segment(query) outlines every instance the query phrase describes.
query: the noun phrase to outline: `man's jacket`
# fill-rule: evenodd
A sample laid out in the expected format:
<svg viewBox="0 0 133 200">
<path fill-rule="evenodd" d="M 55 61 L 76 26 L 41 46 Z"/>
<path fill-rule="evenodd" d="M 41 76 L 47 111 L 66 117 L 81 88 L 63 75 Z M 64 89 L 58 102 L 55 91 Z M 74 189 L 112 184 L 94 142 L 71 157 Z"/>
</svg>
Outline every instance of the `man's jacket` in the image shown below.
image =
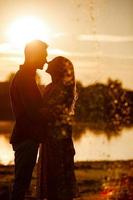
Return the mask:
<svg viewBox="0 0 133 200">
<path fill-rule="evenodd" d="M 10 94 L 12 109 L 15 116 L 15 118 L 16 122 L 14 127 L 13 130 L 10 142 L 13 143 L 18 143 L 28 139 L 32 139 L 38 141 L 36 142 L 41 142 L 44 140 L 45 136 L 44 137 L 45 132 L 44 127 L 44 121 L 39 111 L 43 104 L 42 98 L 39 90 L 36 83 L 35 78 L 35 72 L 33 72 L 25 67 L 21 66 L 20 70 L 17 72 L 11 84 L 10 89 Z"/>
</svg>

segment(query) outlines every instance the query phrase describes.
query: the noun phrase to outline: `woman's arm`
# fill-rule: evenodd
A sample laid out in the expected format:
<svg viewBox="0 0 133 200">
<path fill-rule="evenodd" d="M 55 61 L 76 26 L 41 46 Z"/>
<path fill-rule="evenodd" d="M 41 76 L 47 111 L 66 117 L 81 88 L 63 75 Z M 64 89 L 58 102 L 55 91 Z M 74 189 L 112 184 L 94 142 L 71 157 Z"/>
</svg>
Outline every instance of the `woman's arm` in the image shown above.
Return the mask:
<svg viewBox="0 0 133 200">
<path fill-rule="evenodd" d="M 59 118 L 60 118 L 60 116 L 64 114 L 68 114 L 70 109 L 70 107 L 72 104 L 73 99 L 71 93 L 70 88 L 55 86 L 57 87 L 52 88 L 48 88 L 50 89 L 46 92 L 45 90 L 44 99 L 44 104 L 42 110 L 41 108 L 41 113 L 45 115 L 43 116 L 48 119 L 46 120 L 53 120 Z"/>
</svg>

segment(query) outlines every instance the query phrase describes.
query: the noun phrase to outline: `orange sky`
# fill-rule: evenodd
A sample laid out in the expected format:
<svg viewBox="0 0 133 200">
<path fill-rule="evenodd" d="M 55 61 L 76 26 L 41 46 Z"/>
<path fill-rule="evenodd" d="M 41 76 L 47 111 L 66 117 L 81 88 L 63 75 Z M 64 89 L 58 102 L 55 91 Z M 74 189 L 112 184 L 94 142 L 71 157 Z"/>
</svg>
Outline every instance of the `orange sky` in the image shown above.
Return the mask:
<svg viewBox="0 0 133 200">
<path fill-rule="evenodd" d="M 23 44 L 19 45 L 24 39 L 23 37 L 27 34 L 34 37 L 36 30 L 39 30 L 38 35 L 38 39 L 45 39 L 49 45 L 49 55 L 48 60 L 58 55 L 63 55 L 71 59 L 75 67 L 76 78 L 86 84 L 90 84 L 99 81 L 105 82 L 110 77 L 114 79 L 120 79 L 123 83 L 124 87 L 133 89 L 132 79 L 133 69 L 133 14 L 132 10 L 133 6 L 133 0 L 127 0 L 85 0 L 84 1 L 78 0 L 45 0 L 47 1 L 40 0 L 36 1 L 32 0 L 26 1 L 27 0 L 20 1 L 14 0 L 14 4 L 9 0 L 0 2 L 1 13 L 0 42 L 0 81 L 4 80 L 10 72 L 15 71 L 19 68 L 19 64 L 23 63 Z M 25 24 L 22 25 L 22 19 L 31 16 L 39 20 L 37 24 L 42 23 L 42 27 L 39 29 L 36 22 L 33 26 Z M 45 83 L 50 79 L 42 71 L 42 78 Z M 16 21 L 16 19 L 21 26 L 19 28 L 12 26 Z"/>
</svg>

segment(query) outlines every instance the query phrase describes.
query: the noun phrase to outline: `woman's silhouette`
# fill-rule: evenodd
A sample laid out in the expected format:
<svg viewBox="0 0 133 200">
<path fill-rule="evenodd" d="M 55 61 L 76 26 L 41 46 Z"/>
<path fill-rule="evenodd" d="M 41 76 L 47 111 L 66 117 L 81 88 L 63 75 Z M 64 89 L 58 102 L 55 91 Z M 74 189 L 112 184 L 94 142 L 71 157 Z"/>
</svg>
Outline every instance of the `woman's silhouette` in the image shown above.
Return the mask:
<svg viewBox="0 0 133 200">
<path fill-rule="evenodd" d="M 40 191 L 44 199 L 46 195 L 48 200 L 72 200 L 75 195 L 76 189 L 76 181 L 74 171 L 74 156 L 75 152 L 72 139 L 72 117 L 74 113 L 74 108 L 76 97 L 76 91 L 75 82 L 74 69 L 72 63 L 66 58 L 60 56 L 53 59 L 53 60 L 48 63 L 48 69 L 45 71 L 51 75 L 52 81 L 46 88 L 44 94 L 44 107 L 43 112 L 46 117 L 47 123 L 46 130 L 47 128 L 47 138 L 46 143 L 42 145 L 40 152 L 41 162 L 41 171 L 42 171 L 40 179 Z"/>
</svg>

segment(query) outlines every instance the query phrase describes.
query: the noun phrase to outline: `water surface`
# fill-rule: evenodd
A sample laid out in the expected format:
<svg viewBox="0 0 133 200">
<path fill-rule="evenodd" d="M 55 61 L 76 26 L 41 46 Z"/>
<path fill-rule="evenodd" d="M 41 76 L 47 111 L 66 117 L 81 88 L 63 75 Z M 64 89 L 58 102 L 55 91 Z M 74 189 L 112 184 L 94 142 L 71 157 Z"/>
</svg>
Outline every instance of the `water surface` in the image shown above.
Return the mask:
<svg viewBox="0 0 133 200">
<path fill-rule="evenodd" d="M 132 143 L 133 139 L 133 129 L 123 129 L 123 130 L 120 135 L 121 136 L 113 137 L 109 140 L 108 139 L 106 135 L 101 133 L 102 134 L 97 135 L 91 131 L 89 130 L 86 131 L 79 140 L 74 140 L 74 144 L 76 152 L 75 159 L 75 161 L 84 161 L 105 160 L 126 160 L 133 159 L 133 147 Z M 9 142 L 9 137 L 10 139 L 11 132 L 13 125 L 13 123 L 8 121 L 1 121 L 0 124 L 0 164 L 4 164 L 5 165 L 9 164 L 13 164 L 14 157 L 14 153 L 12 149 L 12 147 Z"/>
</svg>

